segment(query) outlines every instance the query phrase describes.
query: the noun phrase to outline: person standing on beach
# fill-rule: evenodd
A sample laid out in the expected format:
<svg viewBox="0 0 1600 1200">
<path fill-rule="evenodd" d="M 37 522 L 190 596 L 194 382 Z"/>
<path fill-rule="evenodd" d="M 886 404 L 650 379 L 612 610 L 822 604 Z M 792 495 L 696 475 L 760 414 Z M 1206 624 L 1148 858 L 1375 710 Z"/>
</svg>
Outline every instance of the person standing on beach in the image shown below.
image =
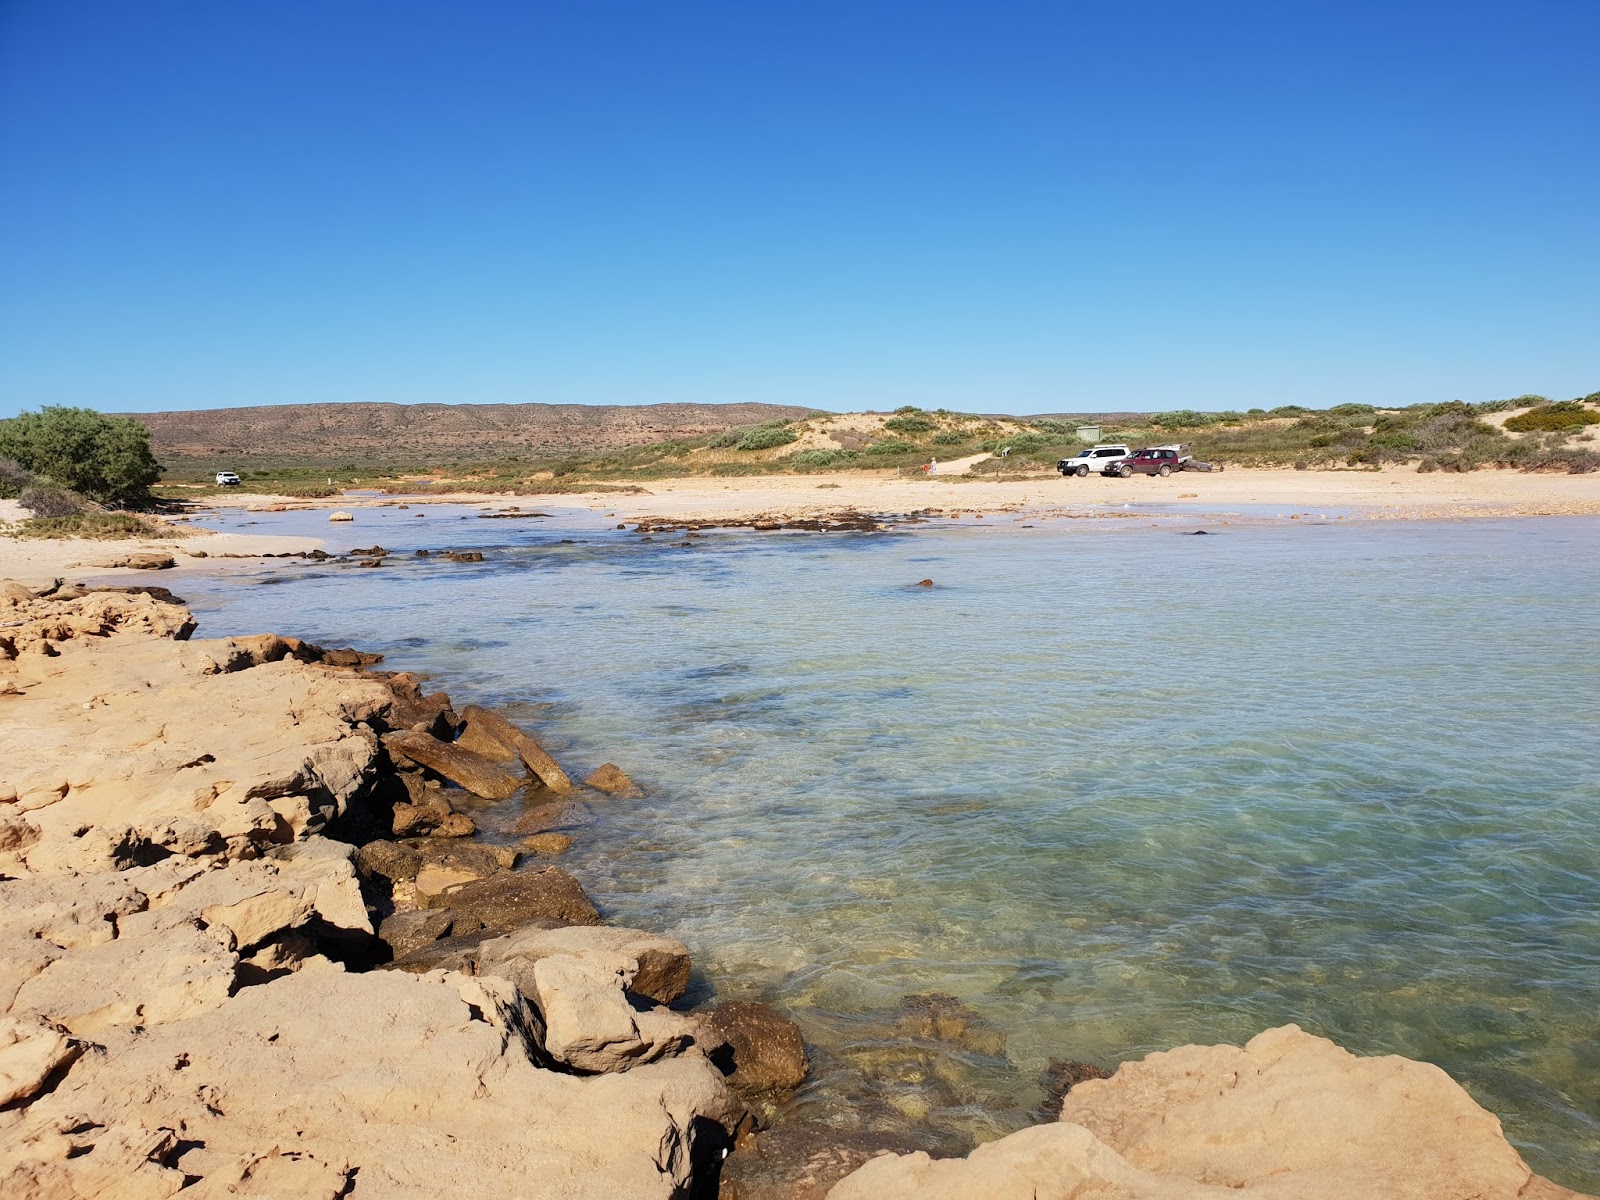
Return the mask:
<svg viewBox="0 0 1600 1200">
<path fill-rule="evenodd" d="M 932 458 L 927 471 L 931 474 L 936 474 L 938 469 L 937 458 Z"/>
</svg>

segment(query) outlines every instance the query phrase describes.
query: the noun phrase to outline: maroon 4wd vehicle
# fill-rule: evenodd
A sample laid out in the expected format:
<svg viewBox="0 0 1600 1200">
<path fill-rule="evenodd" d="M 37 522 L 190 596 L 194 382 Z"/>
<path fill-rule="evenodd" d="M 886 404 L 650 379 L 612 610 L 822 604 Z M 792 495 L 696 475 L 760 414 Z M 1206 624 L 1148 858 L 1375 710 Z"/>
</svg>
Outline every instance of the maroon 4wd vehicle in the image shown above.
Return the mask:
<svg viewBox="0 0 1600 1200">
<path fill-rule="evenodd" d="M 1182 470 L 1182 459 L 1178 451 L 1170 448 L 1148 448 L 1139 450 L 1119 464 L 1117 472 L 1122 478 L 1128 478 L 1137 473 L 1152 475 L 1169 476 L 1175 471 Z"/>
</svg>

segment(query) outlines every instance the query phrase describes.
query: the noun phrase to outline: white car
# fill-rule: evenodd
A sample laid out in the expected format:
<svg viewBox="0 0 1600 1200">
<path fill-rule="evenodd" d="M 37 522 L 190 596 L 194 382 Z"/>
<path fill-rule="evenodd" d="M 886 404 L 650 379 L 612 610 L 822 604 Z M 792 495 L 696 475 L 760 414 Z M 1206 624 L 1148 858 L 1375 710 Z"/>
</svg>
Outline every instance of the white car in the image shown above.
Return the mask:
<svg viewBox="0 0 1600 1200">
<path fill-rule="evenodd" d="M 241 478 L 237 473 L 230 471 L 218 471 L 215 476 L 215 481 L 218 486 L 237 486 L 241 484 Z"/>
<path fill-rule="evenodd" d="M 1058 471 L 1065 477 L 1086 477 L 1091 473 L 1114 474 L 1123 461 L 1131 455 L 1131 449 L 1125 445 L 1098 445 L 1082 451 L 1073 458 L 1058 460 Z"/>
</svg>

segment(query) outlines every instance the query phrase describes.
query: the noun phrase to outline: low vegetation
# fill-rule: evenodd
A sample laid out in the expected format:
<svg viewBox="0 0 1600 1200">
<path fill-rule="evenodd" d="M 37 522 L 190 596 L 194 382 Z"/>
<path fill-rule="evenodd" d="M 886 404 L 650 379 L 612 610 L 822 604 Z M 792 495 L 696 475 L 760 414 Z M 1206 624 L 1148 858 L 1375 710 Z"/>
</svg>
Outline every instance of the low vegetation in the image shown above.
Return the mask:
<svg viewBox="0 0 1600 1200">
<path fill-rule="evenodd" d="M 37 516 L 17 522 L 6 529 L 7 535 L 24 538 L 83 538 L 105 540 L 173 536 L 174 530 L 143 516 L 122 512 L 93 511 L 67 516 Z"/>
<path fill-rule="evenodd" d="M 1513 432 L 1565 432 L 1580 429 L 1588 425 L 1600 423 L 1600 410 L 1585 405 L 1600 405 L 1600 392 L 1578 400 L 1542 404 L 1506 420 L 1504 428 Z"/>
</svg>

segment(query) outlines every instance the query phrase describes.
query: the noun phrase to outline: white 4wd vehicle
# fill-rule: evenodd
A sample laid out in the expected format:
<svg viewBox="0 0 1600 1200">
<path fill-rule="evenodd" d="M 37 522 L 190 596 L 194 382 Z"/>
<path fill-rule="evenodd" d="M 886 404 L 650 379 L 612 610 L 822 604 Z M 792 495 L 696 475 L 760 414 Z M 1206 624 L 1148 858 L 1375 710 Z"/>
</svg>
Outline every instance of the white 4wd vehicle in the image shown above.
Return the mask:
<svg viewBox="0 0 1600 1200">
<path fill-rule="evenodd" d="M 1114 474 L 1123 461 L 1131 455 L 1131 449 L 1125 445 L 1098 445 L 1080 452 L 1074 458 L 1058 460 L 1058 471 L 1065 477 L 1086 477 L 1091 473 Z"/>
<path fill-rule="evenodd" d="M 218 471 L 215 476 L 215 483 L 219 486 L 236 486 L 241 484 L 240 476 L 236 473 L 231 471 Z"/>
</svg>

